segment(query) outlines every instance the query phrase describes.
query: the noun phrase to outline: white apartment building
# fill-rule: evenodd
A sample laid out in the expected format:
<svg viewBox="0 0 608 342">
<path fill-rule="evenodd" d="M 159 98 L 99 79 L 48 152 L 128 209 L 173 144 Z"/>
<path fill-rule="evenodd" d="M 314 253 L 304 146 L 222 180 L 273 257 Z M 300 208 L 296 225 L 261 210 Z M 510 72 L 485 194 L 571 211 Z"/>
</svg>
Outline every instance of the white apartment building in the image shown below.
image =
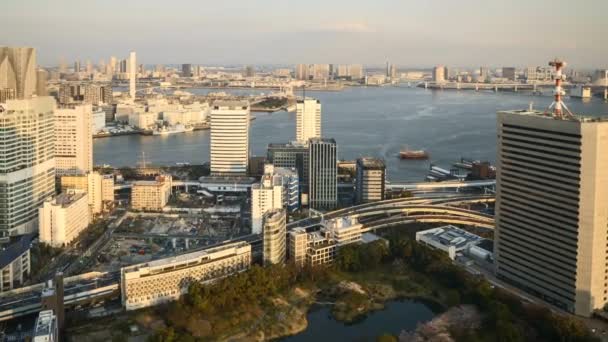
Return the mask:
<svg viewBox="0 0 608 342">
<path fill-rule="evenodd" d="M 266 173 L 261 179 L 260 183 L 254 184 L 251 189 L 251 197 L 252 233 L 254 234 L 258 234 L 262 233 L 263 219 L 264 214 L 270 210 L 283 208 L 283 197 L 284 189 L 282 181 L 280 177 L 274 177 L 272 173 Z"/>
<path fill-rule="evenodd" d="M 289 231 L 288 236 L 288 253 L 289 259 L 297 265 L 301 267 L 305 265 L 313 266 L 332 263 L 339 248 L 345 245 L 362 242 L 362 224 L 358 223 L 356 218 L 346 217 L 322 221 L 322 228 L 318 231 L 308 232 L 303 228 L 296 228 Z"/>
<path fill-rule="evenodd" d="M 74 173 L 85 173 L 93 170 L 92 114 L 92 107 L 90 104 L 67 107 L 57 109 L 55 115 L 55 147 L 56 173 L 59 175 Z"/>
<path fill-rule="evenodd" d="M 212 175 L 246 175 L 248 163 L 249 149 L 249 133 L 250 107 L 248 102 L 244 101 L 216 101 L 213 105 L 211 113 L 210 162 L 210 166 Z"/>
<path fill-rule="evenodd" d="M 55 190 L 55 139 L 54 112 L 56 108 L 55 100 L 51 97 L 37 97 L 23 100 L 8 100 L 3 104 L 0 113 L 0 198 L 4 199 L 0 203 L 0 237 L 37 232 L 38 209 L 45 199 L 54 194 Z"/>
<path fill-rule="evenodd" d="M 161 211 L 168 202 L 171 194 L 172 186 L 172 179 L 170 175 L 157 176 L 154 181 L 137 181 L 133 183 L 131 198 L 131 207 L 136 210 L 155 211 Z"/>
<path fill-rule="evenodd" d="M 307 99 L 297 101 L 296 106 L 296 140 L 300 142 L 307 142 L 311 138 L 321 138 L 321 104 L 319 100 L 310 98 L 305 98 Z"/>
<path fill-rule="evenodd" d="M 43 205 L 39 210 L 39 231 L 40 241 L 55 247 L 62 247 L 72 242 L 83 231 L 88 227 L 91 218 L 89 209 L 87 193 L 80 191 L 71 191 L 58 195 L 50 200 L 45 201 Z"/>
<path fill-rule="evenodd" d="M 251 264 L 251 246 L 244 242 L 236 242 L 216 247 L 141 264 L 121 268 L 121 297 L 123 306 L 128 310 L 133 310 L 160 304 L 178 299 L 182 294 L 186 293 L 190 282 L 197 281 L 203 283 L 211 282 L 216 280 L 248 269 Z"/>
</svg>

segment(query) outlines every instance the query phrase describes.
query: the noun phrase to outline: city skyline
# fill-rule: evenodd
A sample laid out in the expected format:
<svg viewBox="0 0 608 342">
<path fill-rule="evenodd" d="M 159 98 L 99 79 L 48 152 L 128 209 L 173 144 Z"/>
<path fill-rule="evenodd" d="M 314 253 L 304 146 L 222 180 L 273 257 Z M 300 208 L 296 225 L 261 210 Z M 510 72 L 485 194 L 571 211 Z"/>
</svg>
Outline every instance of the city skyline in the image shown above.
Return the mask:
<svg viewBox="0 0 608 342">
<path fill-rule="evenodd" d="M 173 8 L 189 8 L 179 12 L 178 19 L 166 20 L 166 3 L 148 2 L 144 8 L 137 2 L 125 4 L 113 0 L 100 3 L 72 3 L 65 1 L 53 2 L 53 6 L 39 0 L 24 1 L 11 1 L 3 7 L 0 28 L 5 33 L 7 45 L 32 46 L 39 50 L 39 63 L 48 66 L 57 65 L 60 58 L 70 61 L 77 59 L 97 61 L 122 52 L 137 51 L 145 64 L 174 63 L 222 64 L 360 63 L 379 66 L 386 60 L 403 67 L 431 67 L 435 64 L 467 66 L 486 65 L 545 65 L 546 56 L 559 56 L 568 60 L 572 67 L 602 68 L 608 47 L 598 44 L 608 33 L 608 25 L 603 25 L 602 16 L 608 9 L 608 3 L 593 0 L 585 6 L 564 2 L 557 5 L 545 0 L 530 3 L 518 0 L 516 4 L 489 3 L 476 0 L 453 3 L 433 2 L 412 4 L 384 1 L 382 5 L 351 1 L 346 7 L 342 2 L 322 3 L 289 3 L 272 0 L 261 3 L 226 3 L 200 4 L 187 0 L 180 0 L 171 4 Z M 304 13 L 311 8 L 324 8 L 303 20 L 294 20 L 298 13 Z M 568 24 L 552 25 L 555 21 Z M 290 49 L 276 49 L 287 45 Z"/>
<path fill-rule="evenodd" d="M 231 340 L 298 341 L 353 340 L 608 341 L 608 153 L 608 77 L 605 15 L 608 1 L 588 0 L 584 5 L 558 0 L 490 2 L 480 0 L 376 1 L 289 2 L 280 0 L 219 2 L 186 0 L 80 1 L 9 0 L 0 14 L 0 28 L 7 40 L 0 49 L 0 341 Z"/>
</svg>

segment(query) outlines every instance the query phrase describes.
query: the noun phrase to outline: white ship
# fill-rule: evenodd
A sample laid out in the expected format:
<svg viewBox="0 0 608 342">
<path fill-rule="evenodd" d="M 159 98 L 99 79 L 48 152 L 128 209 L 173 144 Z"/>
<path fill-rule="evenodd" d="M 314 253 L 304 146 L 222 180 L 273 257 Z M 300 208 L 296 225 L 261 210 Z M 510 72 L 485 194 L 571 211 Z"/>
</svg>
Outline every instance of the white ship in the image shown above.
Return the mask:
<svg viewBox="0 0 608 342">
<path fill-rule="evenodd" d="M 194 130 L 194 126 L 185 126 L 181 124 L 180 124 L 170 127 L 164 127 L 153 130 L 153 135 L 166 135 L 180 133 L 190 132 Z"/>
</svg>

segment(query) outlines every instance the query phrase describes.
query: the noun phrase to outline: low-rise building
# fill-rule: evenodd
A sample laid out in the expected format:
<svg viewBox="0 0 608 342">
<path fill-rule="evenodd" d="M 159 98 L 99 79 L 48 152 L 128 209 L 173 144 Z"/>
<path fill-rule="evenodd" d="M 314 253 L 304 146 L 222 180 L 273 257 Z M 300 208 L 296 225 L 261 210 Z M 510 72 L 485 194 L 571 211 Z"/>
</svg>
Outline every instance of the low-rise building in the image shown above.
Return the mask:
<svg viewBox="0 0 608 342">
<path fill-rule="evenodd" d="M 55 247 L 62 247 L 72 242 L 82 231 L 86 229 L 90 222 L 90 213 L 87 193 L 82 191 L 69 191 L 44 202 L 43 206 L 39 210 L 39 231 L 40 241 Z"/>
<path fill-rule="evenodd" d="M 236 242 L 195 252 L 121 268 L 121 296 L 123 306 L 128 310 L 132 310 L 159 304 L 177 299 L 187 291 L 189 285 L 195 281 L 203 283 L 210 282 L 249 269 L 251 262 L 251 246 L 244 242 Z"/>
<path fill-rule="evenodd" d="M 89 205 L 92 214 L 96 215 L 102 212 L 104 207 L 104 201 L 114 201 L 114 188 L 113 175 L 101 175 L 97 172 L 90 172 L 85 174 L 63 175 L 60 179 L 60 183 L 61 191 L 64 192 L 70 190 L 77 190 L 87 192 Z"/>
<path fill-rule="evenodd" d="M 416 232 L 416 241 L 432 248 L 446 252 L 451 259 L 454 260 L 458 253 L 463 253 L 483 240 L 481 237 L 451 225 L 448 225 L 427 230 Z"/>
<path fill-rule="evenodd" d="M 102 202 L 107 205 L 113 203 L 115 198 L 114 187 L 114 175 L 112 174 L 105 174 L 103 175 L 102 176 Z"/>
<path fill-rule="evenodd" d="M 137 181 L 133 183 L 131 198 L 131 207 L 136 210 L 161 211 L 168 202 L 171 194 L 172 180 L 171 175 L 163 175 L 155 177 L 157 178 L 153 181 Z"/>
<path fill-rule="evenodd" d="M 289 260 L 290 260 L 296 265 L 301 267 L 305 265 L 306 255 L 307 250 L 308 246 L 308 237 L 305 228 L 298 227 L 289 231 L 288 236 L 288 247 L 287 251 Z"/>
<path fill-rule="evenodd" d="M 29 234 L 13 238 L 11 242 L 0 250 L 0 293 L 6 291 L 23 286 L 23 284 L 29 275 L 31 270 L 31 261 L 30 254 L 31 242 L 34 236 L 33 234 Z"/>
<path fill-rule="evenodd" d="M 313 266 L 332 263 L 336 256 L 338 249 L 342 246 L 354 243 L 362 243 L 362 224 L 358 223 L 357 218 L 346 217 L 323 221 L 321 229 L 318 231 L 309 232 L 302 228 L 296 228 L 289 231 L 288 236 L 288 251 L 289 259 L 297 265 L 301 267 L 305 265 Z"/>
<path fill-rule="evenodd" d="M 147 129 L 153 126 L 156 122 L 158 117 L 158 113 L 148 112 L 138 112 L 140 111 L 129 114 L 128 121 L 130 126 L 142 129 Z"/>
<path fill-rule="evenodd" d="M 44 310 L 40 311 L 35 323 L 33 337 L 32 342 L 59 342 L 59 331 L 57 321 L 57 317 L 52 310 Z"/>
<path fill-rule="evenodd" d="M 200 186 L 201 187 L 215 193 L 245 193 L 249 192 L 253 185 L 257 183 L 256 178 L 252 177 L 240 177 L 218 176 L 204 176 L 199 178 Z"/>
</svg>

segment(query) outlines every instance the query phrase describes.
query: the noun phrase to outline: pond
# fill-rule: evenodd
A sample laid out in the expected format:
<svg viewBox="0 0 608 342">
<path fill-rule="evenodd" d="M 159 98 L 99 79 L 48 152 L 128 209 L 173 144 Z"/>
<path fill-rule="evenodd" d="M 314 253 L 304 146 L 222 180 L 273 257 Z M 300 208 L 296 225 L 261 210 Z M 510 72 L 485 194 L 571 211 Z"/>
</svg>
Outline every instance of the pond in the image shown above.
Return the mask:
<svg viewBox="0 0 608 342">
<path fill-rule="evenodd" d="M 436 316 L 437 309 L 420 301 L 410 300 L 399 300 L 386 303 L 385 309 L 371 312 L 364 318 L 353 323 L 347 324 L 337 321 L 331 317 L 331 306 L 316 306 L 307 314 L 308 324 L 307 329 L 299 334 L 281 339 L 280 341 L 296 342 L 303 341 L 375 341 L 378 336 L 386 333 L 397 335 L 403 330 L 414 330 L 418 324 L 428 322 Z"/>
</svg>

